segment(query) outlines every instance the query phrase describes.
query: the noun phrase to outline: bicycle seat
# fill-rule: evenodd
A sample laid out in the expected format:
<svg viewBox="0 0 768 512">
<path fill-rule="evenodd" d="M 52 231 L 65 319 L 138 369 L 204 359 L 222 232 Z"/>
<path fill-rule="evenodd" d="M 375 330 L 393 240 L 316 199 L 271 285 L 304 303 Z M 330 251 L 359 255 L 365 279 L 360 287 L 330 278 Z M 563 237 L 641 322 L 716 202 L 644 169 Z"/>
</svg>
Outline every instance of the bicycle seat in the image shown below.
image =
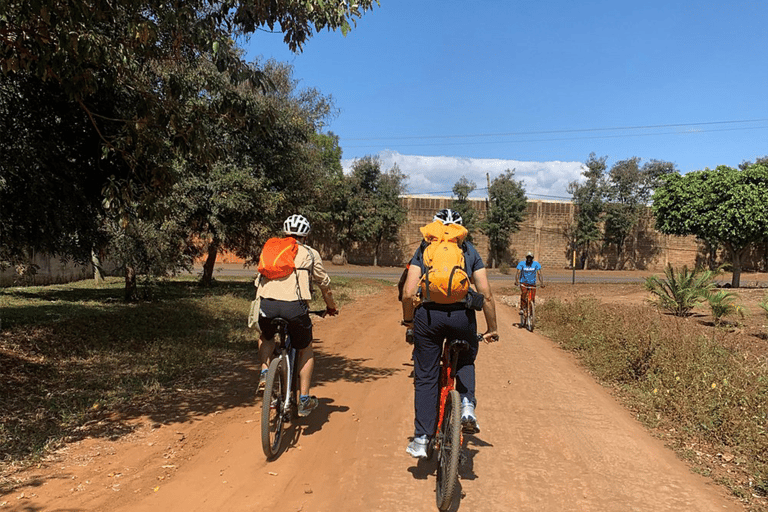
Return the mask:
<svg viewBox="0 0 768 512">
<path fill-rule="evenodd" d="M 469 343 L 465 340 L 460 339 L 456 339 L 449 342 L 449 349 L 458 351 L 456 352 L 461 352 L 470 348 Z"/>
<path fill-rule="evenodd" d="M 280 317 L 276 317 L 271 320 L 271 323 L 278 326 L 278 327 L 283 326 L 287 326 L 289 322 L 285 319 Z"/>
</svg>

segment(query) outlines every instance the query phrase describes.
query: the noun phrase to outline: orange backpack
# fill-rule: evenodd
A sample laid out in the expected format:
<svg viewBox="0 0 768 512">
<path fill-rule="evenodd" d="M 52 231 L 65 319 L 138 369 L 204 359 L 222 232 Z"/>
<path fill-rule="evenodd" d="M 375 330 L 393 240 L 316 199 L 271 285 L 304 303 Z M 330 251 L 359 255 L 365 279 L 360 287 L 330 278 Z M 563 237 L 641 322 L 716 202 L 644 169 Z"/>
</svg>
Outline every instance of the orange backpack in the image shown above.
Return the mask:
<svg viewBox="0 0 768 512">
<path fill-rule="evenodd" d="M 295 260 L 298 250 L 298 242 L 292 237 L 287 237 L 283 238 L 272 238 L 268 239 L 263 248 L 259 259 L 258 272 L 268 279 L 277 279 L 285 277 L 295 271 Z"/>
<path fill-rule="evenodd" d="M 455 224 L 444 225 L 439 221 L 435 221 L 419 229 L 424 237 L 425 246 L 423 251 L 424 273 L 421 283 L 421 296 L 424 301 L 445 304 L 455 303 L 464 300 L 469 290 L 469 278 L 466 272 L 464 255 L 461 246 L 468 233 L 465 227 Z"/>
</svg>

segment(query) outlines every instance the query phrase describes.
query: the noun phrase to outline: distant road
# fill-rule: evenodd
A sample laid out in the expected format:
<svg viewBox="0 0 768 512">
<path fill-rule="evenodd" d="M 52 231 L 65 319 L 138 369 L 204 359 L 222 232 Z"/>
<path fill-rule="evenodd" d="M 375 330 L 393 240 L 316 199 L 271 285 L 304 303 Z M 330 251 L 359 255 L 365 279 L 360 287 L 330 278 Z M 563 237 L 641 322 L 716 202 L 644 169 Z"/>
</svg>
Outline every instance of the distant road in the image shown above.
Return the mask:
<svg viewBox="0 0 768 512">
<path fill-rule="evenodd" d="M 655 273 L 646 271 L 621 271 L 579 270 L 575 272 L 565 269 L 552 270 L 544 268 L 543 273 L 546 282 L 567 283 L 573 282 L 578 283 L 641 283 L 650 275 Z M 355 278 L 371 277 L 394 282 L 399 280 L 403 269 L 396 267 L 370 267 L 353 265 L 335 266 L 329 262 L 325 262 L 325 267 L 330 276 L 339 276 Z M 242 264 L 218 264 L 215 270 L 214 276 L 235 276 L 253 278 L 256 272 L 255 267 L 244 268 Z M 490 269 L 489 274 L 490 281 L 514 281 L 514 272 L 507 275 L 502 274 L 496 269 Z M 194 273 L 202 274 L 202 266 L 195 266 Z"/>
<path fill-rule="evenodd" d="M 643 283 L 648 276 L 655 275 L 663 275 L 663 272 L 637 271 L 590 270 L 549 269 L 545 267 L 543 273 L 546 283 L 573 283 L 577 284 L 594 283 Z M 338 276 L 360 278 L 368 277 L 397 282 L 402 272 L 402 268 L 394 267 L 379 267 L 351 265 L 339 266 L 333 265 L 329 260 L 323 263 L 330 276 Z M 256 267 L 244 268 L 242 264 L 232 263 L 216 264 L 214 277 L 218 276 L 231 276 L 253 278 L 256 272 Z M 744 272 L 741 276 L 740 285 L 745 288 L 768 288 L 768 273 Z M 489 279 L 500 284 L 506 281 L 511 285 L 514 281 L 514 270 L 508 275 L 501 274 L 497 269 L 490 269 L 489 274 Z M 723 273 L 714 281 L 720 286 L 727 286 L 731 281 L 732 277 L 731 273 Z M 192 273 L 200 275 L 203 267 L 196 265 Z"/>
</svg>

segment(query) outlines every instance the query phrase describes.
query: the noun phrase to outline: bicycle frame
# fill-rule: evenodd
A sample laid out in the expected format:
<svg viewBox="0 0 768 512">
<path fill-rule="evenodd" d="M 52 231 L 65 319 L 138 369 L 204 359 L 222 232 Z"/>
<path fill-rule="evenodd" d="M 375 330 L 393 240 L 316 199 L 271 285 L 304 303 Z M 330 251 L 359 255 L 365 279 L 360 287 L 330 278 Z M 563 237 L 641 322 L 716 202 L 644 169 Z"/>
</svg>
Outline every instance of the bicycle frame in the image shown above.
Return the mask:
<svg viewBox="0 0 768 512">
<path fill-rule="evenodd" d="M 527 327 L 528 319 L 534 306 L 535 300 L 532 296 L 532 292 L 536 289 L 536 285 L 528 285 L 521 283 L 521 301 L 520 308 L 522 312 L 521 316 L 521 320 L 520 327 Z M 526 307 L 523 310 L 523 298 L 525 298 Z"/>
<path fill-rule="evenodd" d="M 463 349 L 462 344 L 467 344 L 462 340 L 456 340 L 453 342 L 446 342 L 443 351 L 439 381 L 439 385 L 440 393 L 438 409 L 438 419 L 436 429 L 436 433 L 440 431 L 444 417 L 446 399 L 448 395 L 455 387 L 455 371 L 457 364 L 459 352 Z M 436 435 L 435 439 L 439 438 Z"/>
<path fill-rule="evenodd" d="M 279 358 L 284 360 L 287 368 L 288 381 L 290 382 L 290 388 L 287 393 L 283 404 L 280 405 L 280 412 L 284 415 L 286 421 L 290 419 L 291 404 L 294 397 L 296 386 L 295 366 L 296 360 L 296 351 L 290 344 L 290 337 L 286 331 L 287 323 L 284 319 L 276 319 L 278 322 L 278 332 L 279 341 L 275 347 L 275 358 Z"/>
</svg>

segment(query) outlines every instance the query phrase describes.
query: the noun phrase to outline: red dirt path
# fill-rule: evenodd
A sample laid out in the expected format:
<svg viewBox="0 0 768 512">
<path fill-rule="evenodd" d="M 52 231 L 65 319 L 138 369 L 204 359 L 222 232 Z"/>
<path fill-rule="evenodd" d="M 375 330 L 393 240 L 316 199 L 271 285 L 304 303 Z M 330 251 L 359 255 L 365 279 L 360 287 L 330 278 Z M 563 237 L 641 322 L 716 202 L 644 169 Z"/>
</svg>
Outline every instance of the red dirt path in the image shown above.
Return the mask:
<svg viewBox="0 0 768 512">
<path fill-rule="evenodd" d="M 134 421 L 135 432 L 112 441 L 101 439 L 70 444 L 55 460 L 28 473 L 32 484 L 0 498 L 1 511 L 218 511 L 303 512 L 434 511 L 434 464 L 414 461 L 405 452 L 413 421 L 410 349 L 399 326 L 400 312 L 394 287 L 374 296 L 364 297 L 345 307 L 339 316 L 315 321 L 317 363 L 313 393 L 320 397 L 320 408 L 289 431 L 290 445 L 277 461 L 266 463 L 260 447 L 260 401 L 253 392 L 257 372 L 253 361 L 233 362 L 229 373 L 211 383 L 210 396 L 178 391 L 169 403 L 155 405 L 169 414 L 160 422 L 156 413 Z M 468 462 L 460 470 L 462 498 L 452 509 L 467 511 L 744 511 L 743 506 L 710 480 L 696 474 L 645 429 L 578 365 L 577 361 L 545 337 L 516 328 L 516 312 L 502 300 L 497 300 L 501 342 L 481 346 L 477 364 L 480 433 L 467 439 Z M 175 421 L 173 414 L 195 400 L 215 400 L 219 410 Z"/>
</svg>

